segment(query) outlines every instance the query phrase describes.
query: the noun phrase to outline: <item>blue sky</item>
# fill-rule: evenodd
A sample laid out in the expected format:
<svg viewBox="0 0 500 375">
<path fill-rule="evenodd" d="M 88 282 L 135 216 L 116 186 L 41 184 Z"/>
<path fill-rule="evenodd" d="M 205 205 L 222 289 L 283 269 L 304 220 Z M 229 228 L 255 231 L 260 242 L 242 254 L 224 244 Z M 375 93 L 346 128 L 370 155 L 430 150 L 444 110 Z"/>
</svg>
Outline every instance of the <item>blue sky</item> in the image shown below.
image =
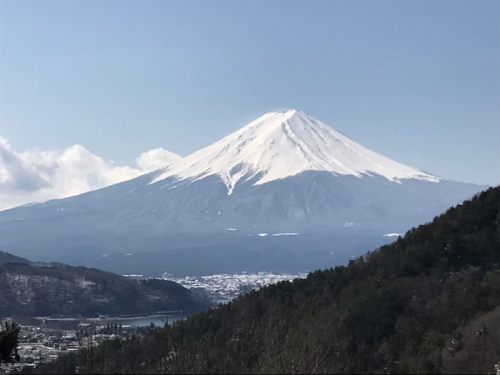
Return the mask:
<svg viewBox="0 0 500 375">
<path fill-rule="evenodd" d="M 81 145 L 92 154 L 121 166 L 132 166 L 140 153 L 160 147 L 184 156 L 221 138 L 266 112 L 288 108 L 302 110 L 331 125 L 362 145 L 400 162 L 454 180 L 494 185 L 500 182 L 500 2 L 447 0 L 389 1 L 241 1 L 43 1 L 1 0 L 0 8 L 0 133 L 10 150 L 19 154 L 31 150 L 63 150 L 75 144 Z"/>
</svg>

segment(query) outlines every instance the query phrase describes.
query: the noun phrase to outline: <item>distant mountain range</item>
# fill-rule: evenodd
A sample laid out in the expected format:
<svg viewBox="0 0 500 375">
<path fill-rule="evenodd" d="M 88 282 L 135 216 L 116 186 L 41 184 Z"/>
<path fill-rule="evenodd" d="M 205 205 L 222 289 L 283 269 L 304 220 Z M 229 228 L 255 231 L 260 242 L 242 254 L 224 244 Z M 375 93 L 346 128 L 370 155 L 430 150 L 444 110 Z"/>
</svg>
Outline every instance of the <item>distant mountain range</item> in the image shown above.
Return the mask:
<svg viewBox="0 0 500 375">
<path fill-rule="evenodd" d="M 447 180 L 396 162 L 365 148 L 312 116 L 295 110 L 265 114 L 231 135 L 164 168 L 125 182 L 74 197 L 0 211 L 0 246 L 6 250 L 37 259 L 66 256 L 65 260 L 74 263 L 85 261 L 90 256 L 105 256 L 111 253 L 134 254 L 154 251 L 166 258 L 165 252 L 204 247 L 209 253 L 212 245 L 220 249 L 230 243 L 239 248 L 246 248 L 246 236 L 262 233 L 276 234 L 287 233 L 351 236 L 360 232 L 378 237 L 381 245 L 383 234 L 402 231 L 407 228 L 430 220 L 441 211 L 469 197 L 487 187 Z M 171 269 L 189 261 L 194 265 L 199 259 L 198 252 L 180 261 L 175 256 L 163 267 Z M 280 243 L 272 246 L 277 251 L 291 247 Z M 331 240 L 314 250 L 331 248 Z M 344 251 L 354 251 L 352 246 L 346 245 Z M 377 244 L 372 241 L 366 249 Z"/>
</svg>

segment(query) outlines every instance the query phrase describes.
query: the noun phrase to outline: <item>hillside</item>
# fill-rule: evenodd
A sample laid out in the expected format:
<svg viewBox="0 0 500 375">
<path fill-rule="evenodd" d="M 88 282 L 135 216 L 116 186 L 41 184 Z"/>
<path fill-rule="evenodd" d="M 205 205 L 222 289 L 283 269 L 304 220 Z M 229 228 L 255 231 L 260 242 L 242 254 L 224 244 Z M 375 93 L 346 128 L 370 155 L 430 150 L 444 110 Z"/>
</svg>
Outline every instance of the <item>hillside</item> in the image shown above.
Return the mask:
<svg viewBox="0 0 500 375">
<path fill-rule="evenodd" d="M 0 252 L 0 265 L 8 263 L 29 263 L 29 260 L 14 255 L 7 252 L 1 251 Z"/>
<path fill-rule="evenodd" d="M 73 362 L 65 371 L 73 371 L 75 365 L 100 371 L 139 373 L 163 372 L 168 373 L 480 373 L 493 373 L 500 347 L 500 187 L 492 188 L 449 210 L 428 224 L 413 228 L 395 242 L 357 259 L 344 266 L 312 273 L 305 279 L 279 283 L 239 298 L 230 304 L 195 315 L 170 327 L 157 330 L 142 340 L 118 341 L 101 345 L 92 364 L 85 360 L 85 353 L 59 360 L 38 370 L 54 372 Z"/>
<path fill-rule="evenodd" d="M 64 265 L 16 263 L 0 263 L 0 317 L 19 316 L 72 316 L 95 317 L 101 314 L 119 315 L 134 314 L 149 314 L 157 311 L 174 310 L 197 311 L 208 307 L 208 301 L 202 299 L 176 283 L 162 280 L 145 280 L 139 281 L 115 274 L 98 270 L 81 267 L 72 267 Z"/>
</svg>

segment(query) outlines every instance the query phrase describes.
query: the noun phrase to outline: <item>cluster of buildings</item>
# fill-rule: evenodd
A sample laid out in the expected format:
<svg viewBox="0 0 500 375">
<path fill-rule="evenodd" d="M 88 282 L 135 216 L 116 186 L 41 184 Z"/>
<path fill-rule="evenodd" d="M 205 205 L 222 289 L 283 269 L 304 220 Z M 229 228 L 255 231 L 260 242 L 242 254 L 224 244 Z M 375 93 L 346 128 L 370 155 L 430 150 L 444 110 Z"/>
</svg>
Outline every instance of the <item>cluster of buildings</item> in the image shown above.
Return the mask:
<svg viewBox="0 0 500 375">
<path fill-rule="evenodd" d="M 59 355 L 73 351 L 77 351 L 82 347 L 86 347 L 89 345 L 97 345 L 105 340 L 124 339 L 134 334 L 137 335 L 137 327 L 126 325 L 98 325 L 87 323 L 79 323 L 79 320 L 72 318 L 62 318 L 60 319 L 44 319 L 40 326 L 24 325 L 20 325 L 20 331 L 18 337 L 18 353 L 20 357 L 20 361 L 10 364 L 0 366 L 0 373 L 8 373 L 14 370 L 19 370 L 25 367 L 36 367 L 39 363 L 49 362 L 57 359 Z M 68 324 L 68 322 L 75 322 L 75 329 L 70 329 L 54 328 L 54 323 L 59 323 Z M 50 328 L 46 327 L 44 323 L 52 323 Z"/>
<path fill-rule="evenodd" d="M 20 357 L 20 361 L 12 364 L 2 366 L 2 372 L 8 373 L 14 369 L 19 370 L 25 367 L 36 367 L 38 364 L 55 360 L 62 353 L 70 351 L 76 351 L 80 348 L 80 344 L 76 330 L 61 330 L 43 327 L 27 325 L 20 325 L 20 331 L 18 337 L 18 353 Z"/>
<path fill-rule="evenodd" d="M 166 272 L 162 276 L 163 279 L 169 280 L 177 283 L 189 289 L 201 289 L 207 292 L 213 299 L 219 303 L 226 303 L 239 295 L 244 294 L 267 285 L 277 283 L 281 281 L 291 280 L 298 278 L 305 278 L 308 274 L 300 274 L 296 275 L 288 274 L 276 274 L 265 272 L 260 272 L 252 274 L 247 273 L 235 274 L 220 274 L 204 276 L 177 278 Z"/>
</svg>

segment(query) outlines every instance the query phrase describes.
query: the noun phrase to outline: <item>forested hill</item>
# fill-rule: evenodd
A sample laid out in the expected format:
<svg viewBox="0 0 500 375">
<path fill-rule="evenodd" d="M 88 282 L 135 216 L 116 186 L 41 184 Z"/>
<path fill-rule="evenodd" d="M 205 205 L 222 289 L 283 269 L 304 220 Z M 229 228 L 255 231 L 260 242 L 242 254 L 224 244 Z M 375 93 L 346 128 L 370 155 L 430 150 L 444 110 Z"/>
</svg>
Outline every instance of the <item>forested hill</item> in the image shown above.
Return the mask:
<svg viewBox="0 0 500 375">
<path fill-rule="evenodd" d="M 1 251 L 0 252 L 0 266 L 1 264 L 10 263 L 31 263 L 27 259 L 16 256 L 7 252 Z"/>
<path fill-rule="evenodd" d="M 149 314 L 159 311 L 171 310 L 198 311 L 209 307 L 209 301 L 196 295 L 180 285 L 166 280 L 136 280 L 108 272 L 82 267 L 74 267 L 58 264 L 35 264 L 16 262 L 0 263 L 0 317 L 33 316 L 71 316 L 96 317 L 100 314 L 118 315 L 133 314 Z"/>
<path fill-rule="evenodd" d="M 83 353 L 60 359 L 56 363 L 37 370 L 46 372 L 71 371 L 78 365 L 82 372 L 93 370 L 120 373 L 194 373 L 459 373 L 493 373 L 495 364 L 500 360 L 500 211 L 500 187 L 490 189 L 451 209 L 428 224 L 413 228 L 395 242 L 357 259 L 344 266 L 312 273 L 305 279 L 279 283 L 239 298 L 232 303 L 190 317 L 169 327 L 156 330 L 142 340 L 116 341 L 101 345 L 92 363 L 86 360 L 90 357 Z"/>
</svg>

